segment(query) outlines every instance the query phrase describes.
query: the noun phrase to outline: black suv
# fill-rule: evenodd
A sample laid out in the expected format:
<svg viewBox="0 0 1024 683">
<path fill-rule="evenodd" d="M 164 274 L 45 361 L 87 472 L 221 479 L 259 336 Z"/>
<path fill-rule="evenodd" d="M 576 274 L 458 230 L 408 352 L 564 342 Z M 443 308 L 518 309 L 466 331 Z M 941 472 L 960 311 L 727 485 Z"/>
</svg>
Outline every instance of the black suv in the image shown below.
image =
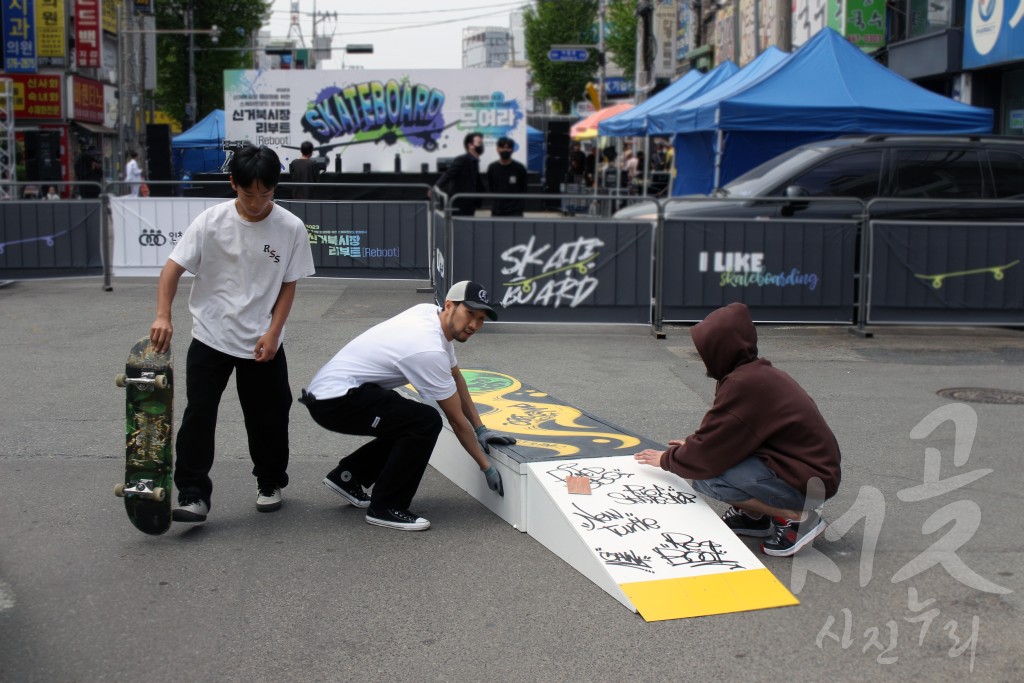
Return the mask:
<svg viewBox="0 0 1024 683">
<path fill-rule="evenodd" d="M 916 200 L 1024 200 L 1024 138 L 973 136 L 870 135 L 852 136 L 806 144 L 765 162 L 713 192 L 711 201 L 674 201 L 666 205 L 666 219 L 700 215 L 705 217 L 762 218 L 787 217 L 816 218 L 849 217 L 853 205 L 806 202 L 801 199 L 822 197 L 859 199 L 892 198 Z M 1005 206 L 956 210 L 955 206 L 895 204 L 885 214 L 919 218 L 980 218 L 979 212 L 988 218 L 1021 219 L 1019 213 Z M 615 214 L 617 218 L 653 218 L 653 206 L 648 202 L 628 207 Z M 751 201 L 712 201 L 716 198 L 744 199 Z"/>
</svg>

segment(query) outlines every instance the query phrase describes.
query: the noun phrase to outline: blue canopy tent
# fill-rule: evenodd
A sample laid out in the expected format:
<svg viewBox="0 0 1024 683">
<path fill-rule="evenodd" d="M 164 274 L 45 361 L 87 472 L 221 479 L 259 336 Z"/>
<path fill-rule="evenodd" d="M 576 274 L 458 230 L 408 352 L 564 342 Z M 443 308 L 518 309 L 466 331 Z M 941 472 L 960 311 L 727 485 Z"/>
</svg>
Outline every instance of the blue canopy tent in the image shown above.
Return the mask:
<svg viewBox="0 0 1024 683">
<path fill-rule="evenodd" d="M 773 68 L 738 89 L 680 114 L 670 125 L 675 137 L 677 175 L 672 194 L 707 193 L 761 163 L 797 145 L 850 133 L 988 134 L 992 128 L 992 111 L 966 105 L 921 88 L 874 61 L 833 30 L 826 28 Z M 715 169 L 712 182 L 707 183 L 707 168 Z"/>
<path fill-rule="evenodd" d="M 197 173 L 216 172 L 220 170 L 225 158 L 223 147 L 225 124 L 224 110 L 216 109 L 190 128 L 172 139 L 171 143 L 178 177 L 191 176 Z"/>
<path fill-rule="evenodd" d="M 527 167 L 528 171 L 543 174 L 545 158 L 545 148 L 544 141 L 545 137 L 543 131 L 527 125 Z"/>
<path fill-rule="evenodd" d="M 692 122 L 696 111 L 709 104 L 717 102 L 755 83 L 774 71 L 783 62 L 792 56 L 772 46 L 768 48 L 741 70 L 699 95 L 671 109 L 665 108 L 649 116 L 649 127 L 651 134 L 668 135 Z M 676 158 L 684 160 L 714 158 L 714 137 L 710 134 L 689 134 L 682 140 L 676 139 Z M 707 192 L 714 187 L 714 166 L 707 164 L 692 164 L 686 163 L 685 174 L 678 174 L 677 178 L 683 176 L 685 194 Z M 679 194 L 674 186 L 673 192 Z"/>
<path fill-rule="evenodd" d="M 733 76 L 739 69 L 732 61 L 726 61 L 708 73 L 703 74 L 695 70 L 689 71 L 662 91 L 635 107 L 599 123 L 598 130 L 600 135 L 621 137 L 640 136 L 648 136 L 654 134 L 649 129 L 649 118 L 661 111 L 671 111 L 683 103 L 707 91 Z"/>
<path fill-rule="evenodd" d="M 704 74 L 692 69 L 659 93 L 631 109 L 598 123 L 598 130 L 600 135 L 609 136 L 641 136 L 646 135 L 646 127 L 647 115 L 661 102 L 673 95 L 684 93 L 704 79 Z"/>
<path fill-rule="evenodd" d="M 763 78 L 792 55 L 771 46 L 742 69 L 733 69 L 729 77 L 716 83 L 713 87 L 703 89 L 701 93 L 671 108 L 667 107 L 660 108 L 648 117 L 648 126 L 652 135 L 669 135 L 686 126 L 693 118 L 696 111 L 710 103 L 715 103 Z"/>
</svg>

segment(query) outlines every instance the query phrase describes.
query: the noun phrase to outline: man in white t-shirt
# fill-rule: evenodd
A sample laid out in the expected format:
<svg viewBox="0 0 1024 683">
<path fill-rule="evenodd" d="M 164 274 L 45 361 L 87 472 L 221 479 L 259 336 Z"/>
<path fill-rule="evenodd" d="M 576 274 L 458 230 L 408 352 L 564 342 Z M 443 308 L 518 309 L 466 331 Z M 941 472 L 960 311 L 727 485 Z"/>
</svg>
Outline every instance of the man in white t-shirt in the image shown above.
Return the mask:
<svg viewBox="0 0 1024 683">
<path fill-rule="evenodd" d="M 403 397 L 392 389 L 411 383 L 422 397 L 436 401 L 461 444 L 478 465 L 490 489 L 503 496 L 501 476 L 488 459 L 489 444 L 514 444 L 516 439 L 496 433 L 484 427 L 457 364 L 453 341 L 465 342 L 482 327 L 485 319 L 497 320 L 483 286 L 466 280 L 450 288 L 442 309 L 431 303 L 417 305 L 370 329 L 348 343 L 318 371 L 298 401 L 306 405 L 314 421 L 329 430 L 345 434 L 372 436 L 372 440 L 347 456 L 324 478 L 324 484 L 355 506 L 367 509 L 367 523 L 408 531 L 426 530 L 430 522 L 408 511 L 443 425 L 439 413 L 430 405 Z M 370 496 L 364 489 L 373 486 Z"/>
<path fill-rule="evenodd" d="M 129 154 L 129 160 L 127 163 L 125 171 L 125 179 L 129 186 L 129 196 L 140 196 L 141 181 L 143 180 L 143 173 L 140 165 L 138 161 L 138 151 L 132 150 Z"/>
<path fill-rule="evenodd" d="M 213 486 L 209 475 L 214 459 L 214 439 L 219 403 L 230 376 L 234 372 L 257 483 L 257 510 L 268 513 L 281 507 L 281 489 L 288 485 L 288 418 L 292 399 L 283 344 L 285 324 L 293 303 L 297 280 L 315 273 L 308 235 L 303 220 L 272 202 L 281 167 L 277 154 L 268 148 L 248 145 L 237 151 L 230 162 L 230 182 L 238 197 L 207 209 L 193 221 L 174 248 L 160 275 L 156 318 L 150 330 L 151 342 L 159 352 L 169 349 L 172 335 L 171 308 L 183 272 L 195 274 L 189 304 L 194 326 L 186 363 L 186 406 L 177 437 L 174 482 L 178 490 L 178 503 L 172 514 L 175 521 L 196 522 L 206 521 Z"/>
</svg>

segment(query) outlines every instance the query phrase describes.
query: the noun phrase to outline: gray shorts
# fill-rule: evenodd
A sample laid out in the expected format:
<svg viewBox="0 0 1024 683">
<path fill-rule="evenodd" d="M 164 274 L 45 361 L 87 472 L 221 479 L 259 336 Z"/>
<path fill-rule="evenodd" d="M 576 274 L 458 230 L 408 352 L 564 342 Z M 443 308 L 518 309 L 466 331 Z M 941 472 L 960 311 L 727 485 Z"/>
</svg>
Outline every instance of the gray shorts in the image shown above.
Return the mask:
<svg viewBox="0 0 1024 683">
<path fill-rule="evenodd" d="M 804 510 L 805 496 L 779 477 L 758 456 L 750 456 L 718 476 L 703 480 L 692 480 L 693 489 L 706 496 L 723 502 L 732 503 L 748 500 L 752 498 L 773 507 L 790 510 Z"/>
</svg>

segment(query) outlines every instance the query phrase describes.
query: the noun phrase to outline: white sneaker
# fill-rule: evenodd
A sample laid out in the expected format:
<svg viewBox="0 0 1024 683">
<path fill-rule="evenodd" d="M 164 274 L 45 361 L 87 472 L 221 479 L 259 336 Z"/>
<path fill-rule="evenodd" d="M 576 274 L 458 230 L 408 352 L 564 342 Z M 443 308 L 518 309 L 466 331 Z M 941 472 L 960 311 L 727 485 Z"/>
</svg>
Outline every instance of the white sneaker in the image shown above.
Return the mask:
<svg viewBox="0 0 1024 683">
<path fill-rule="evenodd" d="M 256 502 L 257 510 L 261 512 L 270 512 L 278 510 L 282 504 L 281 488 L 275 487 L 269 490 L 262 488 L 258 488 L 258 494 Z"/>
<path fill-rule="evenodd" d="M 209 511 L 208 505 L 200 498 L 188 496 L 180 496 L 178 500 L 178 505 L 172 510 L 172 520 L 182 522 L 205 522 Z"/>
</svg>

